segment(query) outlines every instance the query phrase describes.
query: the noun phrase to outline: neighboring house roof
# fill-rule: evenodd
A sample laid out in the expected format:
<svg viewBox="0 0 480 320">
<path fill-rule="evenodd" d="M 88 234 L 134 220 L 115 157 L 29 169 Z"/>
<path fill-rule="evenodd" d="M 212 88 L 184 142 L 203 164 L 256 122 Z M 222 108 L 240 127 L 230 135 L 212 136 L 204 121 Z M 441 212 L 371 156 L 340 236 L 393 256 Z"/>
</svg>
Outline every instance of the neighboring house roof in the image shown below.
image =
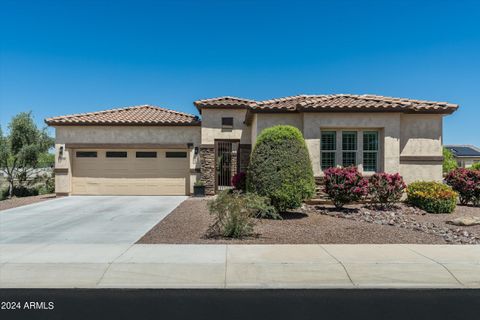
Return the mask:
<svg viewBox="0 0 480 320">
<path fill-rule="evenodd" d="M 445 145 L 444 147 L 452 152 L 455 157 L 479 157 L 480 159 L 480 149 L 472 145 Z"/>
<path fill-rule="evenodd" d="M 112 109 L 96 112 L 68 115 L 44 119 L 48 125 L 60 126 L 58 125 L 199 125 L 200 122 L 197 116 L 168 109 L 149 105 L 141 105 L 122 108 Z"/>
<path fill-rule="evenodd" d="M 450 114 L 457 110 L 458 105 L 445 102 L 440 102 L 389 97 L 374 95 L 332 94 L 334 95 L 299 95 L 259 101 L 234 97 L 223 97 L 194 101 L 195 106 L 201 111 L 202 108 L 243 108 L 248 110 L 246 118 L 247 124 L 251 118 L 251 113 L 260 112 L 299 112 L 303 111 L 324 112 L 390 112 Z"/>
</svg>

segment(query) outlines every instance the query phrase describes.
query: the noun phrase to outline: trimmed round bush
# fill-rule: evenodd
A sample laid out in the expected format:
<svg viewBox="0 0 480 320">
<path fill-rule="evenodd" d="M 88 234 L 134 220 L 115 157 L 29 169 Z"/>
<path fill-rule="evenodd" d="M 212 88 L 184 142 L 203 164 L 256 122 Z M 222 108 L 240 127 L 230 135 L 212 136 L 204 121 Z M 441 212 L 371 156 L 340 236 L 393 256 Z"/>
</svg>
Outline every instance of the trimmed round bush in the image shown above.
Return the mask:
<svg viewBox="0 0 480 320">
<path fill-rule="evenodd" d="M 475 170 L 460 168 L 452 171 L 446 176 L 445 180 L 448 185 L 450 185 L 459 195 L 461 205 L 466 205 L 471 202 L 474 205 L 480 205 L 480 170 Z"/>
<path fill-rule="evenodd" d="M 473 164 L 469 169 L 474 170 L 480 170 L 480 162 L 477 162 Z"/>
<path fill-rule="evenodd" d="M 386 207 L 390 207 L 400 200 L 406 187 L 406 185 L 401 175 L 397 173 L 393 174 L 385 173 L 376 173 L 369 178 L 369 193 L 372 199 L 372 202 L 378 205 Z"/>
<path fill-rule="evenodd" d="M 349 203 L 358 201 L 368 194 L 368 180 L 362 177 L 357 168 L 352 166 L 344 168 L 335 167 L 329 168 L 324 171 L 325 177 L 325 192 L 332 201 L 336 208 L 340 208 Z"/>
<path fill-rule="evenodd" d="M 455 209 L 457 200 L 457 194 L 450 186 L 437 182 L 430 182 L 418 181 L 410 184 L 407 188 L 407 202 L 430 213 L 451 213 Z"/>
<path fill-rule="evenodd" d="M 247 174 L 247 190 L 269 198 L 273 206 L 280 212 L 300 207 L 304 200 L 313 197 L 315 190 L 315 183 L 309 155 L 305 142 L 301 133 L 296 127 L 282 125 L 269 128 L 262 131 L 258 137 L 252 153 Z"/>
</svg>

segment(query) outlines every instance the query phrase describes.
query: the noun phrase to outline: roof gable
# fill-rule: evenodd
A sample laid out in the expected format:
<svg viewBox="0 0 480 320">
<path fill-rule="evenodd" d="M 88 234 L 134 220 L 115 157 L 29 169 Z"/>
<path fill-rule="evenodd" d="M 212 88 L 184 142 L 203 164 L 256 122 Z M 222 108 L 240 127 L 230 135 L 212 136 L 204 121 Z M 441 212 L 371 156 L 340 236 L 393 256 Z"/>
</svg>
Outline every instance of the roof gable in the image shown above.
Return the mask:
<svg viewBox="0 0 480 320">
<path fill-rule="evenodd" d="M 112 109 L 96 112 L 76 114 L 55 117 L 44 119 L 48 125 L 199 125 L 199 121 L 197 116 L 168 109 L 149 105 L 142 105 L 140 106 L 135 106 L 122 108 Z"/>
</svg>

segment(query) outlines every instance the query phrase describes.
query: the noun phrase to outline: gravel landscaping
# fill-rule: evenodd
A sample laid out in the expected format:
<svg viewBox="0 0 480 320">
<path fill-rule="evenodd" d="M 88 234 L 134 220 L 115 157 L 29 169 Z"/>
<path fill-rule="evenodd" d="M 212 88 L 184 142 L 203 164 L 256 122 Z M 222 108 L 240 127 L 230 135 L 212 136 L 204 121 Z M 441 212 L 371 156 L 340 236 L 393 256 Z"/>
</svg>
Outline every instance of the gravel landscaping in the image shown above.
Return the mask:
<svg viewBox="0 0 480 320">
<path fill-rule="evenodd" d="M 26 197 L 15 197 L 11 199 L 8 199 L 0 201 L 0 211 L 17 207 L 19 207 L 39 202 L 50 200 L 56 198 L 56 194 L 46 194 L 42 195 Z"/>
<path fill-rule="evenodd" d="M 439 244 L 480 243 L 480 225 L 463 227 L 447 224 L 446 221 L 457 217 L 470 216 L 480 217 L 480 208 L 458 206 L 454 214 L 426 214 L 421 210 L 401 204 L 393 210 L 376 210 L 364 205 L 350 205 L 344 210 L 340 211 L 331 206 L 305 206 L 301 209 L 291 213 L 283 214 L 283 220 L 256 219 L 255 235 L 250 237 L 241 239 L 211 238 L 206 236 L 207 230 L 213 219 L 207 209 L 207 199 L 191 198 L 185 201 L 140 239 L 138 243 L 148 244 L 161 243 L 179 244 L 210 243 L 271 244 L 324 244 L 328 243 L 349 244 L 359 243 L 368 244 L 385 244 L 404 243 Z"/>
</svg>

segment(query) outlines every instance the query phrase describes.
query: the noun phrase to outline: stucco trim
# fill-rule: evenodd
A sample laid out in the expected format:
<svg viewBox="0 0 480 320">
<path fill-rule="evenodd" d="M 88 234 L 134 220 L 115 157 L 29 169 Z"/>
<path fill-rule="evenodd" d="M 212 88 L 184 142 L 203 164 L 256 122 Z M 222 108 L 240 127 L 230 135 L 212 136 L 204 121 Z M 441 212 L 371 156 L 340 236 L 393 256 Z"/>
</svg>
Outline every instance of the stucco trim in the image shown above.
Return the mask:
<svg viewBox="0 0 480 320">
<path fill-rule="evenodd" d="M 443 156 L 400 156 L 400 163 L 419 162 L 443 162 Z"/>
<path fill-rule="evenodd" d="M 214 148 L 215 146 L 215 144 L 201 144 L 200 147 L 200 148 L 204 149 L 202 148 Z"/>
<path fill-rule="evenodd" d="M 69 143 L 65 144 L 65 148 L 78 149 L 120 149 L 118 148 L 136 149 L 188 149 L 188 144 L 140 144 L 136 143 L 130 144 L 121 144 L 123 143 L 114 144 L 90 143 Z"/>
</svg>

